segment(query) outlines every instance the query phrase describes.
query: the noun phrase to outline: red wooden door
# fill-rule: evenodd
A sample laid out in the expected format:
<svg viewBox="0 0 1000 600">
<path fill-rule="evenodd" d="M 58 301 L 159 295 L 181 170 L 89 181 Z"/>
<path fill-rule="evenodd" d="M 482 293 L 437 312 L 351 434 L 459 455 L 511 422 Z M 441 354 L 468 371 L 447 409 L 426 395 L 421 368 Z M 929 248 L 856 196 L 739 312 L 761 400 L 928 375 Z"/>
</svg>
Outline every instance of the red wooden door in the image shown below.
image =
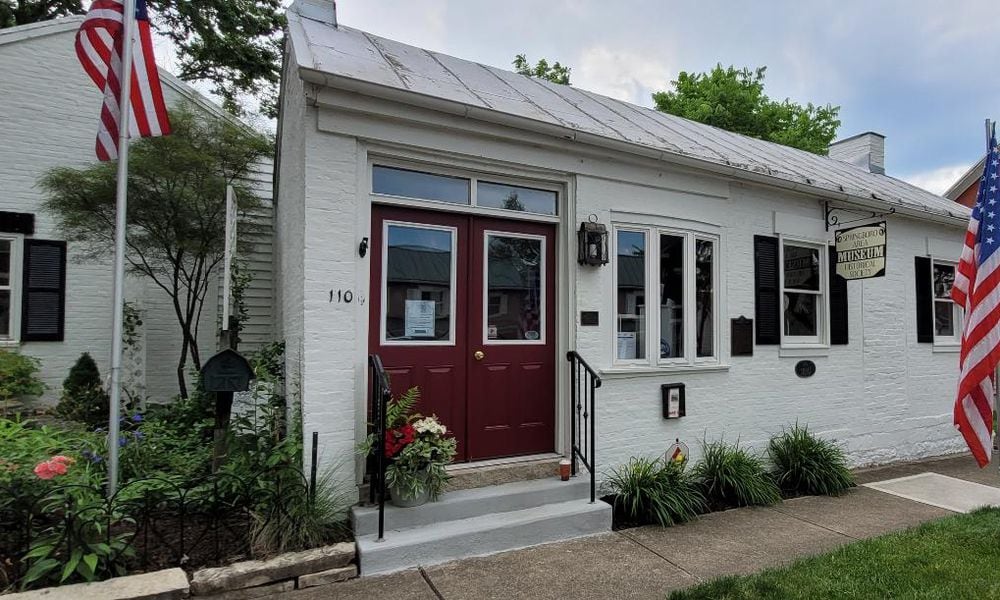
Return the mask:
<svg viewBox="0 0 1000 600">
<path fill-rule="evenodd" d="M 471 460 L 553 451 L 555 406 L 555 356 L 554 231 L 551 225 L 481 218 L 475 218 L 473 223 L 470 271 L 468 340 L 470 345 L 468 412 L 469 417 L 468 450 Z"/>
<path fill-rule="evenodd" d="M 397 395 L 415 386 L 420 388 L 421 399 L 415 410 L 426 415 L 436 414 L 458 440 L 458 460 L 467 460 L 466 450 L 467 320 L 464 316 L 467 301 L 469 221 L 467 217 L 442 213 L 375 206 L 372 212 L 372 236 L 369 348 L 380 355 L 388 373 L 393 394 Z"/>
<path fill-rule="evenodd" d="M 437 415 L 458 440 L 458 462 L 546 452 L 554 448 L 555 364 L 554 229 L 549 225 L 501 220 L 411 209 L 374 206 L 372 214 L 371 298 L 369 348 L 382 356 L 395 395 L 417 385 L 422 396 L 417 411 Z"/>
</svg>

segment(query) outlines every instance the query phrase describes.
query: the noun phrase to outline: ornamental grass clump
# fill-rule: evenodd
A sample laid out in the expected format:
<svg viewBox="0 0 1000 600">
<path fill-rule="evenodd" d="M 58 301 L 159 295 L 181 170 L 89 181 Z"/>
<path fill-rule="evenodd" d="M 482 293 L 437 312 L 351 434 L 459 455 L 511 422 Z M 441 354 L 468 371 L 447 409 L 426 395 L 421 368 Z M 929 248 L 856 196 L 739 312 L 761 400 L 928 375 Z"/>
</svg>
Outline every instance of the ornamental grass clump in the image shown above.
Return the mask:
<svg viewBox="0 0 1000 600">
<path fill-rule="evenodd" d="M 633 457 L 626 464 L 614 469 L 606 484 L 618 523 L 622 525 L 640 525 L 654 523 L 665 527 L 691 520 L 706 509 L 705 499 L 697 484 L 685 470 L 685 462 Z"/>
<path fill-rule="evenodd" d="M 781 501 L 781 492 L 767 471 L 762 458 L 737 444 L 730 445 L 721 440 L 716 442 L 702 442 L 702 458 L 693 469 L 693 475 L 698 482 L 712 509 L 716 510 L 744 506 L 767 506 Z"/>
<path fill-rule="evenodd" d="M 807 428 L 796 424 L 771 438 L 768 447 L 768 453 L 774 466 L 772 477 L 786 495 L 838 495 L 855 485 L 854 477 L 849 469 L 842 449 L 833 442 L 816 437 Z"/>
</svg>

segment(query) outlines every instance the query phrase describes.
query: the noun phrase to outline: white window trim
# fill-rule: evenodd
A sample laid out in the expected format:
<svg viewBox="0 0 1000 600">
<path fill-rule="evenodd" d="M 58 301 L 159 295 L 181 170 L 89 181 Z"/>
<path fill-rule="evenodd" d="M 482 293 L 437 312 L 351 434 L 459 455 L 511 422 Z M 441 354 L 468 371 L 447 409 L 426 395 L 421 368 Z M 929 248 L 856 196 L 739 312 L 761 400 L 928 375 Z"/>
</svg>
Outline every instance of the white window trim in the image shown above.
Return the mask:
<svg viewBox="0 0 1000 600">
<path fill-rule="evenodd" d="M 414 346 L 418 347 L 433 346 L 456 346 L 456 340 L 457 271 L 458 232 L 457 227 L 393 220 L 385 220 L 383 224 L 382 241 L 382 255 L 381 292 L 380 339 L 381 345 L 388 346 Z M 449 338 L 445 340 L 388 340 L 386 336 L 388 292 L 387 288 L 388 266 L 388 239 L 390 226 L 394 226 L 451 232 L 451 268 L 449 322 Z"/>
<path fill-rule="evenodd" d="M 964 309 L 956 303 L 950 300 L 938 299 L 934 292 L 934 265 L 951 266 L 957 274 L 957 263 L 953 260 L 936 259 L 932 255 L 930 269 L 932 307 L 933 329 L 933 343 L 935 350 L 944 352 L 953 351 L 959 351 L 961 347 L 961 336 L 964 323 Z M 953 313 L 953 322 L 954 334 L 950 336 L 938 336 L 936 329 L 936 310 L 938 302 L 947 302 L 951 304 Z"/>
<path fill-rule="evenodd" d="M 663 225 L 638 225 L 627 223 L 614 223 L 611 231 L 612 278 L 612 368 L 604 371 L 610 373 L 618 373 L 630 371 L 672 371 L 715 370 L 722 368 L 721 319 L 722 241 L 721 236 L 703 231 Z M 617 345 L 618 329 L 618 231 L 642 233 L 646 241 L 645 280 L 646 317 L 645 321 L 646 359 L 618 359 Z M 659 263 L 661 235 L 672 235 L 684 238 L 684 350 L 684 357 L 660 358 L 660 320 L 659 299 L 652 305 L 650 299 L 659 298 L 660 272 Z M 697 300 L 695 276 L 697 258 L 695 252 L 697 240 L 711 241 L 713 245 L 712 280 L 713 356 L 697 357 L 697 331 L 693 325 L 697 319 Z"/>
<path fill-rule="evenodd" d="M 498 346 L 544 346 L 546 342 L 546 335 L 549 316 L 547 312 L 547 290 L 546 281 L 547 271 L 549 267 L 547 259 L 546 236 L 497 230 L 485 230 L 483 234 L 483 253 L 482 276 L 483 282 L 482 297 L 483 301 L 482 312 L 483 316 L 481 336 L 483 345 Z M 541 293 L 540 298 L 540 318 L 539 323 L 540 335 L 538 340 L 511 340 L 489 339 L 488 335 L 489 319 L 489 280 L 488 264 L 489 258 L 489 240 L 490 236 L 540 240 L 542 268 L 540 272 Z"/>
<path fill-rule="evenodd" d="M 10 283 L 9 287 L 11 296 L 10 307 L 9 335 L 0 337 L 0 347 L 18 346 L 20 338 L 21 312 L 21 301 L 23 293 L 23 276 L 22 272 L 23 260 L 23 236 L 18 234 L 0 234 L 0 240 L 11 241 L 10 266 Z"/>
<path fill-rule="evenodd" d="M 779 297 L 781 348 L 805 348 L 817 350 L 829 348 L 830 315 L 829 304 L 829 254 L 828 245 L 789 236 L 779 235 Z M 785 244 L 818 249 L 819 259 L 819 269 L 820 289 L 816 291 L 793 289 L 792 293 L 802 293 L 818 295 L 818 326 L 817 336 L 790 336 L 785 334 L 784 302 L 785 296 L 785 263 L 784 258 Z"/>
</svg>

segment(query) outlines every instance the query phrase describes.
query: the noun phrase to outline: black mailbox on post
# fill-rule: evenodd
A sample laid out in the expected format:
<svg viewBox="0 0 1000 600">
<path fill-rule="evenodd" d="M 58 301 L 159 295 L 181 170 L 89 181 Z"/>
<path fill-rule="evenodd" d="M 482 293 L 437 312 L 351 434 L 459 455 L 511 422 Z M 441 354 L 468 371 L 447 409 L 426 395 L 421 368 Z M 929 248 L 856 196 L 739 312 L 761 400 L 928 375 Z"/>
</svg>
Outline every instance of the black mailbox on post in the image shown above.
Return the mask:
<svg viewBox="0 0 1000 600">
<path fill-rule="evenodd" d="M 231 349 L 224 349 L 210 358 L 203 366 L 201 372 L 203 390 L 207 392 L 240 392 L 248 390 L 250 381 L 254 378 L 254 373 L 248 361 L 239 353 Z"/>
</svg>

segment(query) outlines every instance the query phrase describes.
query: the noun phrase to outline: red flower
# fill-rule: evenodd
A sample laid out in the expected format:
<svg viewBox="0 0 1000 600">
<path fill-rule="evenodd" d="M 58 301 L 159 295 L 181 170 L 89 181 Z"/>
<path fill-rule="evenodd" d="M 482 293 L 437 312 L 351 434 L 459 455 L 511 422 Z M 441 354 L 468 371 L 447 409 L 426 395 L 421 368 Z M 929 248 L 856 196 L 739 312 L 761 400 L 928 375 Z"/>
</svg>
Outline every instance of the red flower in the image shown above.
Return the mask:
<svg viewBox="0 0 1000 600">
<path fill-rule="evenodd" d="M 387 431 L 385 435 L 385 453 L 387 457 L 391 458 L 395 456 L 407 446 L 415 440 L 416 433 L 411 424 L 406 424 L 401 427 Z"/>
</svg>

